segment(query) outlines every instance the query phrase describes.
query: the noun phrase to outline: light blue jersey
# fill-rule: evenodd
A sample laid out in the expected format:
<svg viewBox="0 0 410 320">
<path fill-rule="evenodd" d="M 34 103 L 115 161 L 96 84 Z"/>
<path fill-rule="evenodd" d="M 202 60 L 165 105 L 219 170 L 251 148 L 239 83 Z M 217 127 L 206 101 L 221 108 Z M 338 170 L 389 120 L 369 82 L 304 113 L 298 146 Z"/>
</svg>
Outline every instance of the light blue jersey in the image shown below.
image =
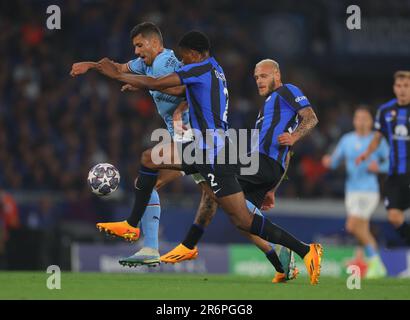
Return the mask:
<svg viewBox="0 0 410 320">
<path fill-rule="evenodd" d="M 126 64 L 131 73 L 150 76 L 155 78 L 167 75 L 179 69 L 182 65 L 180 61 L 176 57 L 172 49 L 164 49 L 154 60 L 151 66 L 146 65 L 143 59 L 139 58 L 130 61 Z M 150 93 L 156 105 L 158 112 L 165 122 L 168 130 L 172 136 L 174 136 L 173 123 L 173 114 L 178 105 L 183 101 L 183 98 L 170 95 L 157 91 L 149 90 Z M 189 115 L 188 110 L 183 115 L 183 124 L 189 124 Z"/>
<path fill-rule="evenodd" d="M 351 192 L 363 191 L 366 192 L 379 192 L 379 186 L 376 174 L 369 172 L 367 168 L 372 161 L 377 160 L 379 167 L 379 171 L 382 173 L 387 173 L 389 165 L 389 150 L 388 145 L 384 138 L 382 140 L 378 148 L 367 160 L 362 162 L 360 165 L 356 165 L 355 161 L 358 156 L 364 152 L 365 152 L 374 136 L 374 132 L 366 136 L 359 136 L 353 131 L 342 136 L 333 154 L 332 155 L 331 168 L 334 169 L 344 160 L 346 165 L 347 177 L 345 188 L 346 193 Z"/>
<path fill-rule="evenodd" d="M 165 48 L 154 60 L 152 66 L 147 66 L 141 57 L 128 62 L 127 66 L 130 72 L 141 75 L 145 75 L 157 78 L 174 72 L 181 67 L 181 63 L 175 56 L 173 51 Z M 158 251 L 158 238 L 159 222 L 161 210 L 159 204 L 159 197 L 157 191 L 154 189 L 150 200 L 142 218 L 141 224 L 144 235 L 144 247 L 154 249 Z M 157 91 L 149 90 L 150 93 L 156 105 L 158 112 L 163 119 L 171 136 L 174 137 L 173 116 L 174 111 L 183 100 L 183 98 L 170 95 Z M 186 126 L 189 122 L 189 111 L 185 110 L 182 119 Z M 140 261 L 144 261 L 147 257 L 140 252 L 134 256 Z M 159 252 L 157 257 L 149 257 L 149 259 L 159 259 Z"/>
</svg>

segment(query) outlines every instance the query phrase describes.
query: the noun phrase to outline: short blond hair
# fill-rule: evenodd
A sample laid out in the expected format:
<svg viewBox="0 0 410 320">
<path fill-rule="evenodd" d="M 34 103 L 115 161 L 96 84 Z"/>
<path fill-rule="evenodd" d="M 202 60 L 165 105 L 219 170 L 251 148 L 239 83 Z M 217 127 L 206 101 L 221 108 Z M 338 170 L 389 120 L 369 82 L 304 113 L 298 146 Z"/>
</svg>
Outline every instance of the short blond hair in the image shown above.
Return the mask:
<svg viewBox="0 0 410 320">
<path fill-rule="evenodd" d="M 257 63 L 255 67 L 256 67 L 262 64 L 266 64 L 267 63 L 272 65 L 274 69 L 278 70 L 279 72 L 280 70 L 279 63 L 272 59 L 264 59 Z"/>
<path fill-rule="evenodd" d="M 394 72 L 394 80 L 396 80 L 398 78 L 406 78 L 410 79 L 410 71 L 401 70 Z"/>
</svg>

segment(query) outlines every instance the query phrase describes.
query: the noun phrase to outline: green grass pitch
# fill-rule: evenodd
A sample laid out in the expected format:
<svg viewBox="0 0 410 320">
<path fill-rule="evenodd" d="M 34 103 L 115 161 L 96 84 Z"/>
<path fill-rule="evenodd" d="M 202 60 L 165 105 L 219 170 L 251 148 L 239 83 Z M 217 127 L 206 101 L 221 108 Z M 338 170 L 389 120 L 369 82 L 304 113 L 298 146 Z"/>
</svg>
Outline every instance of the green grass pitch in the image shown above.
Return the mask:
<svg viewBox="0 0 410 320">
<path fill-rule="evenodd" d="M 47 278 L 51 275 L 44 272 L 0 272 L 0 299 L 144 299 L 148 300 L 175 299 L 193 300 L 242 299 L 265 299 L 269 300 L 290 299 L 410 299 L 410 279 L 402 279 L 390 278 L 379 280 L 362 280 L 360 290 L 349 290 L 346 286 L 346 279 L 322 277 L 318 286 L 311 286 L 306 277 L 301 276 L 297 279 L 284 284 L 272 284 L 269 278 L 226 275 L 159 274 L 145 274 L 131 273 L 119 274 L 97 273 L 81 273 L 61 272 L 61 290 L 49 290 L 46 286 Z"/>
</svg>

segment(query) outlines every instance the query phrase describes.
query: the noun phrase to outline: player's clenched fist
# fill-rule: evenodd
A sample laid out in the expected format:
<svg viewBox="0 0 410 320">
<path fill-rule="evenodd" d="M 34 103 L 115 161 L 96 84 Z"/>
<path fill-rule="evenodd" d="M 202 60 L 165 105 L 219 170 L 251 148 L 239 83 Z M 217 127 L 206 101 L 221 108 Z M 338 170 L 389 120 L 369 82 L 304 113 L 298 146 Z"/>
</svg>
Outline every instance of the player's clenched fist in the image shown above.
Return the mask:
<svg viewBox="0 0 410 320">
<path fill-rule="evenodd" d="M 137 88 L 129 84 L 126 84 L 121 87 L 121 91 L 124 92 L 128 90 L 129 91 L 137 91 L 140 89 L 138 88 Z"/>
<path fill-rule="evenodd" d="M 71 70 L 70 75 L 74 77 L 85 73 L 90 69 L 93 68 L 96 64 L 92 62 L 81 62 L 77 63 L 74 63 Z"/>
<path fill-rule="evenodd" d="M 284 133 L 278 136 L 278 143 L 281 145 L 292 146 L 296 141 L 296 139 L 289 133 Z"/>
<path fill-rule="evenodd" d="M 114 79 L 120 75 L 120 73 L 115 63 L 107 58 L 102 58 L 97 64 L 97 70 L 101 73 L 111 78 L 115 78 Z"/>
</svg>

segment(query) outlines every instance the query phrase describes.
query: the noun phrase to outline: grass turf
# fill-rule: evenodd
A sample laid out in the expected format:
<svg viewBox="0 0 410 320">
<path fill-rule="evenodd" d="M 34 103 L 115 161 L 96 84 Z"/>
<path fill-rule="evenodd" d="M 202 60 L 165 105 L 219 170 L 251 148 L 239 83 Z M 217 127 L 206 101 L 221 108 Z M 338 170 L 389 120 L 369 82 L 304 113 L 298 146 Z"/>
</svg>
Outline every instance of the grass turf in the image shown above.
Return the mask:
<svg viewBox="0 0 410 320">
<path fill-rule="evenodd" d="M 61 290 L 49 290 L 45 285 L 50 274 L 38 272 L 0 272 L 0 299 L 144 299 L 148 300 L 175 299 L 193 300 L 220 299 L 261 299 L 265 300 L 292 299 L 410 299 L 410 279 L 401 279 L 391 278 L 379 280 L 362 280 L 360 290 L 349 290 L 346 286 L 346 279 L 322 277 L 318 286 L 310 286 L 307 278 L 302 276 L 285 284 L 272 284 L 268 278 L 225 275 L 160 274 L 140 274 L 134 273 L 118 274 L 96 273 L 81 273 L 61 272 Z"/>
</svg>

